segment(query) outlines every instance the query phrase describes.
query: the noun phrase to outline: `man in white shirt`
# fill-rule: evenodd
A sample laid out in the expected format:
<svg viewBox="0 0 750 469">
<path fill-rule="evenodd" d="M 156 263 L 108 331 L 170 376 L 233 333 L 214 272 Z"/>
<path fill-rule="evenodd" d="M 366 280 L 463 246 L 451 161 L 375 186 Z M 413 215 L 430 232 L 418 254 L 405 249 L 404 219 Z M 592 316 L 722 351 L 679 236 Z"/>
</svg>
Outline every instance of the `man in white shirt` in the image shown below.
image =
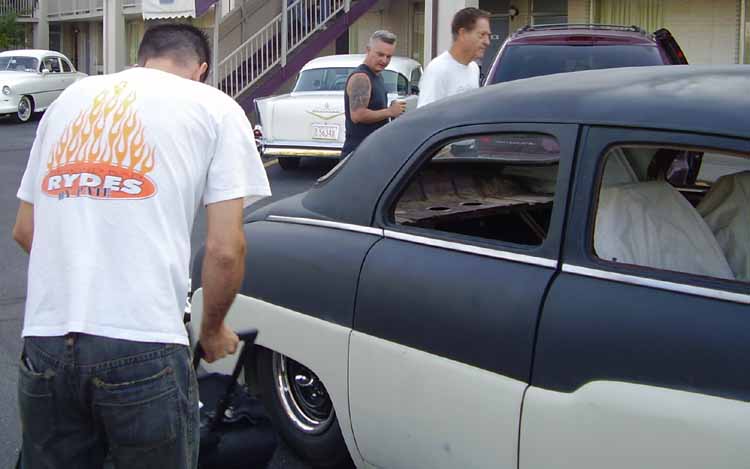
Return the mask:
<svg viewBox="0 0 750 469">
<path fill-rule="evenodd" d="M 454 16 L 451 27 L 453 38 L 453 42 L 450 49 L 432 60 L 426 68 L 420 82 L 420 92 L 418 102 L 418 108 L 450 96 L 479 87 L 480 71 L 475 61 L 483 57 L 486 50 L 490 43 L 490 35 L 489 12 L 470 7 L 458 11 Z"/>
<path fill-rule="evenodd" d="M 197 387 L 182 311 L 187 293 L 192 223 L 200 203 L 206 204 L 207 222 L 206 251 L 203 267 L 204 317 L 199 337 L 209 362 L 235 352 L 239 338 L 223 322 L 244 275 L 245 240 L 242 225 L 243 197 L 251 201 L 271 194 L 268 181 L 252 137 L 252 129 L 241 107 L 223 92 L 202 83 L 208 72 L 210 49 L 204 33 L 189 25 L 161 24 L 146 31 L 139 50 L 139 67 L 114 74 L 87 78 L 67 88 L 41 119 L 17 197 L 21 200 L 13 237 L 30 255 L 19 384 L 23 468 L 100 468 L 107 452 L 118 467 L 197 467 L 199 432 Z"/>
</svg>

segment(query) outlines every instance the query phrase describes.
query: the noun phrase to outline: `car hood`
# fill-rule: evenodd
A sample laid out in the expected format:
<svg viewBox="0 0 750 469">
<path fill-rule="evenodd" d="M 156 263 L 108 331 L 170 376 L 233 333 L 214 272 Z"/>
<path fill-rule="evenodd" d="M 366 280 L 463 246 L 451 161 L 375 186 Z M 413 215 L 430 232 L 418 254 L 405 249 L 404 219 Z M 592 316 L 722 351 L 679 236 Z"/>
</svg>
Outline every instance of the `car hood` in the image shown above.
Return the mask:
<svg viewBox="0 0 750 469">
<path fill-rule="evenodd" d="M 37 77 L 38 75 L 33 72 L 9 71 L 0 71 L 0 86 L 10 85 Z"/>
</svg>

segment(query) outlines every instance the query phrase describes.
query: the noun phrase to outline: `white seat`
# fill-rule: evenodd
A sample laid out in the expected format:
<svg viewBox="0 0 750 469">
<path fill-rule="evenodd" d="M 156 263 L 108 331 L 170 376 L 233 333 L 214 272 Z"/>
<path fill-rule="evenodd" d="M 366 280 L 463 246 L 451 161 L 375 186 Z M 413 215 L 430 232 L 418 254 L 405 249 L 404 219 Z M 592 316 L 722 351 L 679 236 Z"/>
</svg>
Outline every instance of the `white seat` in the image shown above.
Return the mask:
<svg viewBox="0 0 750 469">
<path fill-rule="evenodd" d="M 602 183 L 605 186 L 611 186 L 620 184 L 635 183 L 639 181 L 637 176 L 626 156 L 622 148 L 618 147 L 609 151 L 605 160 L 605 165 Z"/>
<path fill-rule="evenodd" d="M 734 275 L 721 249 L 709 227 L 695 209 L 679 192 L 666 182 L 652 181 L 603 187 L 600 196 L 595 229 L 595 249 L 598 256 L 605 260 L 727 279 L 733 279 Z"/>
<path fill-rule="evenodd" d="M 750 170 L 739 173 L 723 176 L 717 180 L 697 208 L 712 231 L 728 262 L 737 279 L 746 281 L 750 281 Z"/>
</svg>

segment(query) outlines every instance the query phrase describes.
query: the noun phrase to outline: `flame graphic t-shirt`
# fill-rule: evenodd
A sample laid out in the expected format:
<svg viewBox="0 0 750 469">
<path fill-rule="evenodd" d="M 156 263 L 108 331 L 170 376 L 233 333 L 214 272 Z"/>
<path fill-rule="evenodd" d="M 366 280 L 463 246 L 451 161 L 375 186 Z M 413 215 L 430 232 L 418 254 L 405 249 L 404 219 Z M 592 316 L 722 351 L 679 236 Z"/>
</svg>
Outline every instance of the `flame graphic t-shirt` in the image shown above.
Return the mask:
<svg viewBox="0 0 750 469">
<path fill-rule="evenodd" d="M 115 74 L 88 78 L 69 87 L 46 112 L 40 123 L 17 197 L 34 205 L 34 239 L 30 258 L 24 336 L 53 336 L 76 332 L 144 342 L 188 343 L 181 312 L 188 290 L 190 239 L 193 220 L 201 202 L 207 204 L 244 197 L 248 203 L 271 194 L 269 185 L 254 143 L 251 126 L 239 105 L 219 90 L 154 69 L 136 68 Z"/>
</svg>

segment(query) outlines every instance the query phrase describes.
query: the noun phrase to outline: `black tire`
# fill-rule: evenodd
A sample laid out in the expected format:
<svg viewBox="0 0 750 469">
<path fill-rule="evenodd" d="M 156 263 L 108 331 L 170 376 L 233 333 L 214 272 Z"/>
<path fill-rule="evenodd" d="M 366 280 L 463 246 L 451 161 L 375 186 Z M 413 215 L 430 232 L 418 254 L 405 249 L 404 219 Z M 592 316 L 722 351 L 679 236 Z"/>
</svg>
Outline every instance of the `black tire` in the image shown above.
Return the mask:
<svg viewBox="0 0 750 469">
<path fill-rule="evenodd" d="M 256 366 L 257 390 L 274 426 L 289 447 L 301 458 L 316 468 L 334 469 L 355 468 L 343 438 L 339 424 L 334 412 L 331 407 L 331 420 L 316 433 L 302 431 L 285 410 L 276 383 L 276 369 L 274 365 L 274 360 L 284 360 L 297 366 L 302 366 L 288 358 L 262 347 L 256 347 Z"/>
<path fill-rule="evenodd" d="M 19 106 L 17 112 L 13 114 L 15 121 L 19 123 L 25 123 L 30 122 L 34 115 L 34 100 L 29 96 L 22 96 L 19 102 Z"/>
<path fill-rule="evenodd" d="M 287 170 L 294 170 L 298 168 L 300 164 L 300 157 L 279 157 L 278 162 L 282 169 Z"/>
</svg>

